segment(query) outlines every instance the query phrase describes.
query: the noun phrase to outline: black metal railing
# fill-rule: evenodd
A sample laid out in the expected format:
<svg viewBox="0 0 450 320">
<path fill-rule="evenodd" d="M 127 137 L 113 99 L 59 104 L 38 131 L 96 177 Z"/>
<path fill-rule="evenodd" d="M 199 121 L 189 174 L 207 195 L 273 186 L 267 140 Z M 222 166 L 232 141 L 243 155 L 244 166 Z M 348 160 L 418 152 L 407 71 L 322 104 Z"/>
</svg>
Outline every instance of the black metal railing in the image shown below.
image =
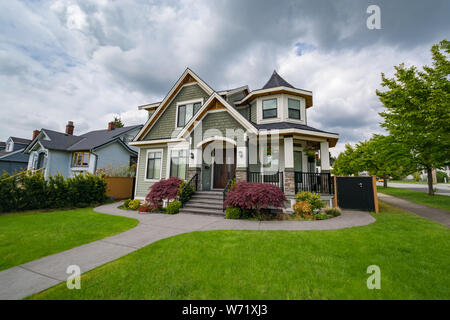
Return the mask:
<svg viewBox="0 0 450 320">
<path fill-rule="evenodd" d="M 295 193 L 302 191 L 306 191 L 319 193 L 324 194 L 334 194 L 334 188 L 333 181 L 332 177 L 330 173 L 325 173 L 303 172 L 295 172 L 294 180 L 295 184 Z"/>
<path fill-rule="evenodd" d="M 180 194 L 184 194 L 187 187 L 188 186 L 192 187 L 195 193 L 198 189 L 198 173 L 195 173 L 188 182 L 184 185 Z M 191 194 L 188 199 L 179 199 L 181 200 L 182 208 L 186 202 L 189 201 L 192 194 Z"/>
<path fill-rule="evenodd" d="M 224 212 L 226 208 L 225 205 L 225 201 L 227 192 L 230 190 L 231 186 L 231 185 L 235 179 L 236 176 L 234 176 L 229 179 L 227 184 L 223 191 L 223 210 Z"/>
<path fill-rule="evenodd" d="M 284 190 L 284 176 L 283 172 L 278 172 L 274 174 L 267 174 L 259 172 L 250 172 L 249 170 L 248 175 L 248 181 L 254 183 L 267 183 L 272 184 L 278 186 L 283 192 Z"/>
</svg>

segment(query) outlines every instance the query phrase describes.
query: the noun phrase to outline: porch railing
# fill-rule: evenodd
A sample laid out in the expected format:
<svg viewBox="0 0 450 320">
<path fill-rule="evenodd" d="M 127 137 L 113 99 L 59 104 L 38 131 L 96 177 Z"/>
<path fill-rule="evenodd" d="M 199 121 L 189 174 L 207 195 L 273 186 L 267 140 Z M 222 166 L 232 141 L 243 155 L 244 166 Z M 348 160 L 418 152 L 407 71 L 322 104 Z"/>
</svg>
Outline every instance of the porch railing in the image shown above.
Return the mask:
<svg viewBox="0 0 450 320">
<path fill-rule="evenodd" d="M 333 181 L 332 177 L 330 173 L 325 173 L 303 172 L 295 172 L 294 180 L 295 184 L 295 193 L 302 191 L 306 191 L 319 193 L 324 194 L 334 194 L 334 188 Z"/>
<path fill-rule="evenodd" d="M 284 177 L 283 172 L 278 172 L 274 174 L 266 174 L 259 172 L 250 172 L 249 170 L 248 175 L 248 181 L 254 183 L 267 183 L 272 184 L 278 186 L 283 192 L 284 190 Z"/>
<path fill-rule="evenodd" d="M 237 177 L 235 176 L 234 176 L 229 179 L 227 184 L 223 191 L 223 211 L 225 211 L 226 210 L 225 203 L 227 193 L 230 189 L 234 180 Z"/>
<path fill-rule="evenodd" d="M 195 173 L 191 178 L 184 186 L 181 193 L 183 193 L 183 192 L 188 185 L 191 186 L 194 191 L 194 192 L 198 191 L 198 173 Z M 190 200 L 190 198 L 188 199 L 184 199 L 181 202 L 182 207 L 184 207 L 185 203 Z"/>
</svg>

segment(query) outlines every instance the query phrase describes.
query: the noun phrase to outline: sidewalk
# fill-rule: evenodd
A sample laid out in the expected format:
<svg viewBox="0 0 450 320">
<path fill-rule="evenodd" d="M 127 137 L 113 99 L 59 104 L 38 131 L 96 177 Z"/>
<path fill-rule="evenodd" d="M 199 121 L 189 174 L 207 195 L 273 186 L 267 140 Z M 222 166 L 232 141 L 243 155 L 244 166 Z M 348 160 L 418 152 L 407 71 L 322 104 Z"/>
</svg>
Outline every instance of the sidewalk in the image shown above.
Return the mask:
<svg viewBox="0 0 450 320">
<path fill-rule="evenodd" d="M 416 203 L 406 200 L 389 195 L 378 193 L 378 198 L 382 201 L 389 204 L 400 208 L 415 214 L 422 217 L 435 221 L 448 227 L 450 227 L 450 212 L 445 210 L 432 207 Z"/>
<path fill-rule="evenodd" d="M 220 216 L 215 216 L 188 214 L 169 215 L 165 214 L 139 214 L 134 211 L 126 211 L 117 209 L 118 204 L 114 203 L 94 208 L 97 212 L 134 218 L 139 220 L 138 226 L 123 233 L 87 244 L 8 269 L 0 271 L 0 300 L 9 299 L 21 299 L 66 281 L 69 275 L 65 273 L 69 265 L 78 265 L 83 273 L 119 258 L 161 239 L 167 238 L 178 234 L 196 231 L 217 230 L 329 230 L 368 225 L 376 220 L 366 212 L 356 211 L 344 211 L 342 215 L 332 219 L 320 221 L 267 221 L 227 220 Z"/>
</svg>

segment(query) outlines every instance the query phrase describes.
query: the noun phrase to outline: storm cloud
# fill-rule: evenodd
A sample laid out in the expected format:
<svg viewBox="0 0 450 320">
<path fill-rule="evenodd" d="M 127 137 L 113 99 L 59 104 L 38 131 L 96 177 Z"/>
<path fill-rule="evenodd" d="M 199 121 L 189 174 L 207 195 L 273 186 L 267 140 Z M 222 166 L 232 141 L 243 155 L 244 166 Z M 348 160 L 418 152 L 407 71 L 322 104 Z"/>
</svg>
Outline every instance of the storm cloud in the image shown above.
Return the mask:
<svg viewBox="0 0 450 320">
<path fill-rule="evenodd" d="M 294 86 L 314 91 L 314 107 L 308 110 L 308 123 L 323 130 L 340 133 L 341 138 L 333 153 L 340 151 L 347 142 L 354 143 L 382 130 L 379 126 L 381 105 L 374 92 L 380 88 L 381 72 L 392 75 L 393 66 L 403 62 L 420 66 L 430 63 L 430 46 L 450 35 L 449 1 L 263 1 L 259 0 L 245 1 L 184 1 L 96 0 L 14 1 L 0 2 L 0 128 L 0 141 L 12 136 L 30 137 L 34 129 L 45 128 L 63 130 L 67 120 L 74 120 L 76 133 L 105 127 L 114 115 L 120 115 L 126 124 L 144 123 L 146 117 L 145 112 L 136 110 L 138 105 L 162 100 L 185 68 L 189 67 L 217 91 L 247 84 L 253 89 L 261 88 L 275 69 Z M 372 3 L 381 8 L 381 30 L 369 30 L 366 26 L 367 8 Z"/>
</svg>

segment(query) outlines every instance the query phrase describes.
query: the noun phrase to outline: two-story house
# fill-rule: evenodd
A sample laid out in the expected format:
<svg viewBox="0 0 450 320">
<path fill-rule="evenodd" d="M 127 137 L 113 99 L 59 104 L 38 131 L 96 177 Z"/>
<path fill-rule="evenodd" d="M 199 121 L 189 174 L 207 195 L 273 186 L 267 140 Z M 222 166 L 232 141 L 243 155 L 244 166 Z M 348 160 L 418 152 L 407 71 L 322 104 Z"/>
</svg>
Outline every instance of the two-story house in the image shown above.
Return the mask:
<svg viewBox="0 0 450 320">
<path fill-rule="evenodd" d="M 163 100 L 139 107 L 140 110 L 147 110 L 149 114 L 148 120 L 135 138 L 130 144 L 139 148 L 138 166 L 135 193 L 136 199 L 144 199 L 153 183 L 174 176 L 196 183 L 199 201 L 182 209 L 191 212 L 218 213 L 221 207 L 222 191 L 233 178 L 237 181 L 264 182 L 278 185 L 293 202 L 296 192 L 302 190 L 321 192 L 323 200 L 331 201 L 334 193 L 330 173 L 330 161 L 329 148 L 334 147 L 339 139 L 338 134 L 317 129 L 307 125 L 307 110 L 313 106 L 313 96 L 311 91 L 296 88 L 279 76 L 275 71 L 263 87 L 252 91 L 246 86 L 229 90 L 215 91 L 191 70 L 187 68 Z M 321 172 L 317 174 L 315 168 L 317 158 L 320 162 Z"/>
<path fill-rule="evenodd" d="M 129 146 L 129 144 L 142 127 L 142 125 L 129 126 L 115 129 L 113 121 L 108 124 L 108 129 L 92 131 L 78 136 L 74 134 L 74 124 L 70 120 L 66 126 L 65 133 L 58 132 L 47 129 L 35 130 L 33 139 L 24 152 L 29 155 L 28 170 L 43 170 L 45 178 L 57 174 L 61 174 L 65 177 L 71 177 L 77 174 L 86 172 L 95 173 L 98 169 L 112 167 L 123 167 L 136 163 L 137 159 L 137 151 L 135 147 Z"/>
<path fill-rule="evenodd" d="M 10 137 L 4 142 L 0 142 L 0 175 L 4 172 L 11 174 L 27 169 L 28 162 L 29 156 L 23 153 L 24 150 L 31 141 L 32 140 L 22 138 L 14 137 Z"/>
</svg>

